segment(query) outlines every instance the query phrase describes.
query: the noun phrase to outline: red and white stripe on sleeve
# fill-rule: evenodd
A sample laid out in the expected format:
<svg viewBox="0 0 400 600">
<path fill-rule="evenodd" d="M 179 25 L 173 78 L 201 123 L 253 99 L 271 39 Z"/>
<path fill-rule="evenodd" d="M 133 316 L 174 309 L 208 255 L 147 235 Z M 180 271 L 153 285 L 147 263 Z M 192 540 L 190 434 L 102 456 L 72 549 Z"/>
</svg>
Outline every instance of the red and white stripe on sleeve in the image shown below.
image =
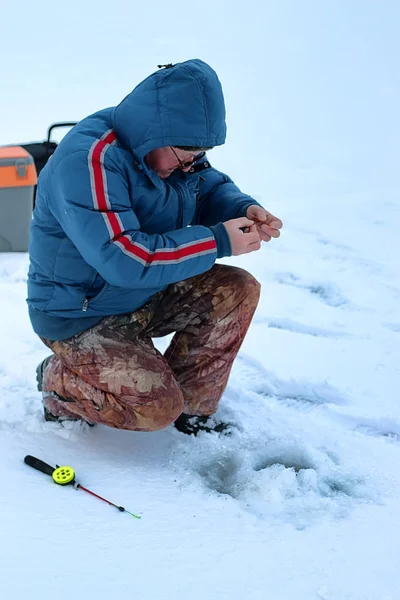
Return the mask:
<svg viewBox="0 0 400 600">
<path fill-rule="evenodd" d="M 124 253 L 146 266 L 157 265 L 178 264 L 188 259 L 216 252 L 216 243 L 213 236 L 183 244 L 172 248 L 163 248 L 151 251 L 142 244 L 132 241 L 129 235 L 123 234 L 124 230 L 119 214 L 113 212 L 109 198 L 107 183 L 106 170 L 104 166 L 104 158 L 108 149 L 117 143 L 117 136 L 111 128 L 98 140 L 94 142 L 89 152 L 88 161 L 93 202 L 95 209 L 101 212 L 112 242 L 116 244 Z"/>
</svg>

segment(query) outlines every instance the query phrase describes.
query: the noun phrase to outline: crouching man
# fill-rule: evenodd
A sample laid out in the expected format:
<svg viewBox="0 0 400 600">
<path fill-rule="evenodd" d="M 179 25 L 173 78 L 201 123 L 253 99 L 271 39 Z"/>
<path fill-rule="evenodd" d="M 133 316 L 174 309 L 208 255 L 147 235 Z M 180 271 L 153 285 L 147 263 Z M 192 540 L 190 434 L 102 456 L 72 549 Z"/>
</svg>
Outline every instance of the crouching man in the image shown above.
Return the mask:
<svg viewBox="0 0 400 600">
<path fill-rule="evenodd" d="M 82 120 L 64 138 L 40 175 L 31 229 L 28 292 L 29 313 L 33 329 L 53 352 L 37 369 L 38 388 L 43 392 L 44 415 L 47 420 L 78 419 L 122 429 L 153 432 L 174 423 L 180 431 L 196 434 L 200 429 L 223 431 L 227 425 L 212 418 L 227 383 L 231 367 L 246 334 L 258 302 L 260 284 L 243 269 L 215 263 L 218 258 L 258 251 L 262 242 L 278 236 L 283 223 L 236 187 L 230 178 L 212 167 L 205 152 L 225 142 L 226 131 L 224 97 L 215 71 L 198 59 L 164 67 L 140 83 L 117 107 L 105 109 Z M 175 334 L 164 356 L 154 347 L 152 338 Z"/>
</svg>

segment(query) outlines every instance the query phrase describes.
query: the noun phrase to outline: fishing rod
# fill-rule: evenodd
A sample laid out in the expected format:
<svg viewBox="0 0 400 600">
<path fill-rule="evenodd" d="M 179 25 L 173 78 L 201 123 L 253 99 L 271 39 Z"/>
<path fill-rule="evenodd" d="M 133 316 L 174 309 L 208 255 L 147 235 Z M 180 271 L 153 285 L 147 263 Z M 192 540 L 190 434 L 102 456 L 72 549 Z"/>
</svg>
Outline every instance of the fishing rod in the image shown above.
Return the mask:
<svg viewBox="0 0 400 600">
<path fill-rule="evenodd" d="M 116 508 L 121 512 L 125 512 L 137 519 L 141 519 L 141 517 L 127 510 L 123 507 L 119 506 L 104 498 L 83 486 L 79 483 L 75 481 L 75 473 L 73 468 L 69 466 L 60 466 L 56 465 L 56 469 L 41 460 L 30 455 L 26 455 L 24 459 L 25 464 L 45 474 L 50 475 L 55 483 L 59 485 L 73 485 L 76 490 L 80 489 L 94 496 L 112 506 Z"/>
</svg>

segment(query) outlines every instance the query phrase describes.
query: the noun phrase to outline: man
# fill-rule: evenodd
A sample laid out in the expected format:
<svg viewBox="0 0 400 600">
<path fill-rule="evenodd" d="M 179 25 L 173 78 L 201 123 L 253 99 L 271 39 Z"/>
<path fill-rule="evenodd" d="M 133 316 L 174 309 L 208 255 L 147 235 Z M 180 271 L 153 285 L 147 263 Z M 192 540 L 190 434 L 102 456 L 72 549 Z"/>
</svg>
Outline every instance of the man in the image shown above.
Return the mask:
<svg viewBox="0 0 400 600">
<path fill-rule="evenodd" d="M 212 168 L 204 152 L 225 142 L 226 129 L 223 93 L 215 71 L 198 59 L 165 66 L 140 83 L 116 108 L 105 109 L 82 120 L 64 138 L 40 175 L 31 230 L 28 288 L 29 313 L 34 330 L 54 353 L 37 368 L 38 387 L 42 392 L 46 420 L 80 419 L 123 429 L 152 432 L 174 423 L 180 431 L 196 434 L 199 429 L 223 431 L 225 425 L 209 417 L 216 411 L 234 360 L 250 324 L 259 296 L 259 283 L 244 270 L 215 263 L 218 258 L 259 250 L 261 242 L 278 236 L 282 223 L 245 195 L 225 175 Z M 164 356 L 155 349 L 151 338 L 176 333 Z"/>
</svg>

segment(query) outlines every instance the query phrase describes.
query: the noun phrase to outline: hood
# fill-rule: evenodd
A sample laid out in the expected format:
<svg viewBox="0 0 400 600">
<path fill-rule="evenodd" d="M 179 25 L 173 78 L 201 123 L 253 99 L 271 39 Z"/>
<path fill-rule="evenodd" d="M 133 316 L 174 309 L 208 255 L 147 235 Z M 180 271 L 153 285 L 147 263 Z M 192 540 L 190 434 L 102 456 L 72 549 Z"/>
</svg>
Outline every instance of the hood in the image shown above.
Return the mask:
<svg viewBox="0 0 400 600">
<path fill-rule="evenodd" d="M 142 159 L 150 151 L 160 147 L 171 146 L 185 146 L 212 147 L 224 144 L 226 136 L 225 107 L 222 88 L 216 73 L 209 65 L 198 59 L 192 59 L 157 71 L 142 81 L 113 111 L 113 126 L 118 138 L 124 146 L 129 147 L 138 159 Z"/>
</svg>

